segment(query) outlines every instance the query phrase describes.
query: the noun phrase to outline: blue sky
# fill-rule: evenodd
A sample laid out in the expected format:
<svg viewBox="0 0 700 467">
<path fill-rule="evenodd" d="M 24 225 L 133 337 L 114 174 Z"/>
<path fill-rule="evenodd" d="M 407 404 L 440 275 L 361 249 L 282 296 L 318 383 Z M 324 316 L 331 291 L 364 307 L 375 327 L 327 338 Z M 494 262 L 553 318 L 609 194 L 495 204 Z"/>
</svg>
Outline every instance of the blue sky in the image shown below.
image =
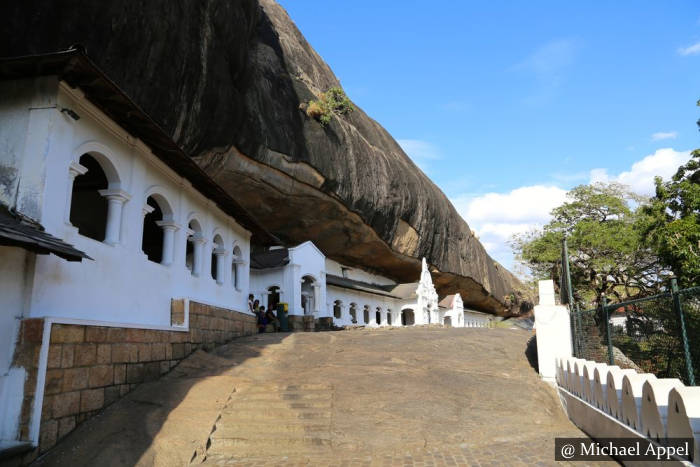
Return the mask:
<svg viewBox="0 0 700 467">
<path fill-rule="evenodd" d="M 312 46 L 332 68 L 353 101 L 391 132 L 413 159 L 450 198 L 495 259 L 513 268 L 513 259 L 506 240 L 513 234 L 546 222 L 549 210 L 563 201 L 567 188 L 597 180 L 624 181 L 640 192 L 650 194 L 653 174 L 668 177 L 688 157 L 686 152 L 700 146 L 700 135 L 695 124 L 700 112 L 695 103 L 700 97 L 700 1 L 597 1 L 593 2 L 507 1 L 386 1 L 323 2 L 307 0 L 280 1 Z"/>
</svg>

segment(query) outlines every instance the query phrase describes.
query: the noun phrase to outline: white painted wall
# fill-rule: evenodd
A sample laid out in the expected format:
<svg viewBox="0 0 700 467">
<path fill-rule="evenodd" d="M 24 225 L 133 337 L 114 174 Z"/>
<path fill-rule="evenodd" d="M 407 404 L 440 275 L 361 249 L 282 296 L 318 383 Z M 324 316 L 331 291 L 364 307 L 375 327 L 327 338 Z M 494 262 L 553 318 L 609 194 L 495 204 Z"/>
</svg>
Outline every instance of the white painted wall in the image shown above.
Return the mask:
<svg viewBox="0 0 700 467">
<path fill-rule="evenodd" d="M 372 284 L 383 285 L 391 285 L 396 284 L 396 282 L 386 277 L 365 271 L 359 268 L 346 266 L 328 258 L 325 259 L 325 268 L 327 273 L 333 275 L 343 277 L 343 268 L 347 270 L 346 277 L 349 279 L 355 280 Z"/>
<path fill-rule="evenodd" d="M 325 306 L 326 300 L 325 256 L 312 242 L 308 241 L 288 250 L 290 261 L 285 278 L 285 290 L 291 290 L 291 295 L 289 305 L 289 315 L 304 315 L 301 299 L 301 283 L 304 276 L 310 276 L 314 278 L 317 289 L 315 293 L 314 308 L 313 313 L 316 318 L 328 316 Z"/>
<path fill-rule="evenodd" d="M 539 281 L 539 303 L 534 309 L 539 371 L 541 377 L 545 380 L 550 382 L 555 380 L 556 372 L 555 358 L 571 357 L 572 350 L 569 309 L 565 306 L 555 304 L 554 284 L 552 280 Z"/>
<path fill-rule="evenodd" d="M 463 319 L 464 324 L 462 325 L 465 327 L 488 327 L 492 318 L 492 316 L 485 313 L 473 310 L 466 309 L 463 313 L 464 318 Z"/>
<path fill-rule="evenodd" d="M 451 327 L 464 327 L 464 315 L 463 302 L 460 294 L 458 293 L 454 297 L 451 309 L 441 310 L 441 323 L 446 325 L 446 318 L 449 318 L 449 320 Z"/>
<path fill-rule="evenodd" d="M 388 326 L 387 314 L 391 311 L 392 315 L 392 326 L 396 326 L 401 325 L 400 312 L 403 301 L 391 298 L 330 285 L 327 288 L 327 316 L 333 316 L 333 308 L 336 300 L 341 301 L 341 319 L 334 318 L 334 324 L 341 326 L 360 326 L 364 325 L 373 326 Z M 356 310 L 357 323 L 352 323 L 352 319 L 350 313 L 350 307 L 353 302 L 357 305 Z M 365 305 L 369 306 L 370 312 L 369 321 L 364 323 L 364 309 Z M 377 307 L 380 307 L 381 319 L 380 325 L 376 321 L 376 315 Z"/>
<path fill-rule="evenodd" d="M 7 81 L 0 83 L 0 93 L 3 97 L 0 101 L 0 202 L 13 208 L 20 207 L 24 214 L 36 220 L 40 220 L 45 174 L 45 159 L 49 150 L 48 131 L 53 121 L 62 118 L 56 107 L 56 91 L 58 84 L 55 77 L 44 77 L 34 80 Z"/>
<path fill-rule="evenodd" d="M 0 442 L 17 439 L 24 384 L 26 376 L 25 369 L 11 369 L 11 365 L 21 320 L 24 316 L 27 299 L 30 292 L 27 282 L 27 278 L 33 268 L 34 254 L 27 252 L 22 248 L 0 246 Z"/>
<path fill-rule="evenodd" d="M 231 309 L 246 311 L 249 286 L 249 233 L 154 156 L 144 144 L 132 137 L 81 96 L 80 92 L 61 85 L 57 90 L 57 107 L 29 110 L 29 132 L 21 161 L 33 160 L 31 167 L 23 165 L 22 179 L 31 178 L 32 184 L 25 197 L 38 203 L 39 220 L 49 232 L 90 255 L 95 261 L 68 262 L 53 255 L 42 255 L 37 257 L 28 317 L 54 316 L 148 325 L 170 325 L 170 300 L 175 297 L 187 297 Z M 117 244 L 111 245 L 82 236 L 68 221 L 70 209 L 68 201 L 72 186 L 69 168 L 86 152 L 99 153 L 99 158 L 109 161 L 113 168 L 102 166 L 108 174 L 115 173 L 108 188 L 123 190 L 129 198 L 124 204 Z M 141 249 L 144 208 L 147 196 L 157 193 L 168 201 L 177 230 L 174 236 L 173 263 L 167 266 L 148 261 Z M 204 241 L 201 274 L 196 278 L 184 267 L 188 222 L 194 218 L 201 224 Z M 215 233 L 223 237 L 225 254 L 224 280 L 219 284 L 210 276 L 211 256 Z M 240 247 L 244 264 L 239 265 L 239 287 L 234 289 L 231 271 L 233 246 Z M 0 108 L 3 119 L 12 120 L 17 113 L 16 105 L 11 109 Z M 74 110 L 81 118 L 76 122 L 58 110 L 64 107 Z M 22 206 L 32 206 L 27 200 Z M 43 170 L 46 176 L 36 175 Z M 38 195 L 31 198 L 30 191 Z"/>
</svg>

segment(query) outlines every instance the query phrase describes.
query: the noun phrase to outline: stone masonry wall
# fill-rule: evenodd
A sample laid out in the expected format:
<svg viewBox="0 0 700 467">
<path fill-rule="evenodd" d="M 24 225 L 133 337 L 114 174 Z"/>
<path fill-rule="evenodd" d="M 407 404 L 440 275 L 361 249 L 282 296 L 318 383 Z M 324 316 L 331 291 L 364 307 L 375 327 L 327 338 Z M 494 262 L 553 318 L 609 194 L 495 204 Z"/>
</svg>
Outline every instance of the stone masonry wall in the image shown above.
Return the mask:
<svg viewBox="0 0 700 467">
<path fill-rule="evenodd" d="M 132 390 L 140 383 L 154 380 L 166 373 L 184 358 L 199 348 L 208 350 L 241 336 L 254 334 L 256 327 L 255 318 L 251 315 L 190 301 L 188 331 L 173 331 L 65 324 L 52 324 L 51 329 L 43 402 L 41 422 L 39 448 L 26 456 L 23 463 L 29 462 L 39 454 L 49 449 L 78 425 Z M 23 321 L 13 365 L 24 367 L 28 372 L 21 421 L 21 439 L 29 439 L 29 422 L 33 406 L 44 323 L 44 319 L 28 319 Z M 184 301 L 173 300 L 173 321 L 178 319 L 179 310 L 184 310 Z"/>
</svg>

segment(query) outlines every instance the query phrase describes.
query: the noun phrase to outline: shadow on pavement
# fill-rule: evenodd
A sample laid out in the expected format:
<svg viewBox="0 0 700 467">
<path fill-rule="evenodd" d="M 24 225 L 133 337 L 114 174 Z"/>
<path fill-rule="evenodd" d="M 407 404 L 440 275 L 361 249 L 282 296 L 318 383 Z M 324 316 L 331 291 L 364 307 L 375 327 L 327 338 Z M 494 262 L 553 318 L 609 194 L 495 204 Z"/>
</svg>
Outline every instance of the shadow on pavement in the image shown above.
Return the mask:
<svg viewBox="0 0 700 467">
<path fill-rule="evenodd" d="M 236 387 L 235 369 L 249 360 L 259 357 L 265 347 L 281 343 L 290 333 L 274 333 L 241 337 L 208 352 L 197 350 L 182 361 L 167 374 L 156 381 L 141 384 L 127 395 L 82 424 L 31 465 L 41 466 L 66 466 L 185 465 L 196 455 L 206 450 L 206 442 L 219 414 Z M 233 343 L 237 352 L 228 349 Z"/>
<path fill-rule="evenodd" d="M 533 335 L 527 342 L 525 350 L 525 355 L 530 365 L 536 373 L 539 373 L 538 364 L 537 343 L 536 339 L 536 335 Z"/>
</svg>

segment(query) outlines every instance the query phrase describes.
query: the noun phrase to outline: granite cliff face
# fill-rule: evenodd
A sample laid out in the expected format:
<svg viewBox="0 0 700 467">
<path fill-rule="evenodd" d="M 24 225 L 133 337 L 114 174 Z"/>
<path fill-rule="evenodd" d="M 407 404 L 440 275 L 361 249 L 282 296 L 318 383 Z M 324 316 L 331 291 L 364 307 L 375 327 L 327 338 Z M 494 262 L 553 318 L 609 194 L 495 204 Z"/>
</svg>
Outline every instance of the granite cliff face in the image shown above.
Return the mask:
<svg viewBox="0 0 700 467">
<path fill-rule="evenodd" d="M 148 2 L 75 0 L 71 1 L 27 0 L 20 2 L 4 2 L 0 9 L 5 25 L 0 34 L 0 56 L 7 56 L 56 51 L 77 43 L 86 47 L 89 56 L 182 146 L 220 184 L 277 236 L 293 244 L 310 239 L 330 257 L 350 265 L 365 265 L 400 281 L 414 281 L 420 270 L 420 258 L 425 256 L 432 266 L 435 282 L 441 294 L 461 291 L 466 306 L 508 315 L 507 296 L 519 285 L 511 273 L 493 261 L 442 192 L 410 160 L 387 131 L 358 108 L 349 115 L 334 118 L 326 128 L 306 116 L 299 106 L 339 83 L 330 68 L 309 45 L 283 9 L 272 0 L 212 0 L 194 1 L 153 0 Z"/>
</svg>

